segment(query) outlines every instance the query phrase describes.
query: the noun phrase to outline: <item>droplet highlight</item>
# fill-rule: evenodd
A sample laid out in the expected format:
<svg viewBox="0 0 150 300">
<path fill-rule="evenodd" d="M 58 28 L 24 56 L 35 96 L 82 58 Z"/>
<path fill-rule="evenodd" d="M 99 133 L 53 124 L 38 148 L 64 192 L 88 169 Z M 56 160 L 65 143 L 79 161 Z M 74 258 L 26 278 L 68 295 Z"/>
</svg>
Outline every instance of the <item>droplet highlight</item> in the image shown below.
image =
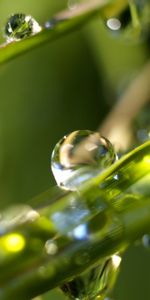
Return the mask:
<svg viewBox="0 0 150 300">
<path fill-rule="evenodd" d="M 51 161 L 51 166 L 53 174 L 58 185 L 66 189 L 75 190 L 79 185 L 92 177 L 112 164 L 116 159 L 116 155 L 112 145 L 106 138 L 102 136 L 97 132 L 86 130 L 78 130 L 80 131 L 75 131 L 70 134 L 66 136 L 57 143 L 53 151 Z"/>
<path fill-rule="evenodd" d="M 120 29 L 121 27 L 121 23 L 119 19 L 115 18 L 111 18 L 109 19 L 108 19 L 106 23 L 108 28 L 111 30 L 116 31 Z"/>
<path fill-rule="evenodd" d="M 41 31 L 42 28 L 41 27 L 38 23 L 32 16 L 23 14 L 24 13 L 19 13 L 11 15 L 6 24 L 5 29 L 5 34 L 7 41 L 7 42 L 18 41 L 24 38 L 28 37 L 37 33 Z"/>
</svg>

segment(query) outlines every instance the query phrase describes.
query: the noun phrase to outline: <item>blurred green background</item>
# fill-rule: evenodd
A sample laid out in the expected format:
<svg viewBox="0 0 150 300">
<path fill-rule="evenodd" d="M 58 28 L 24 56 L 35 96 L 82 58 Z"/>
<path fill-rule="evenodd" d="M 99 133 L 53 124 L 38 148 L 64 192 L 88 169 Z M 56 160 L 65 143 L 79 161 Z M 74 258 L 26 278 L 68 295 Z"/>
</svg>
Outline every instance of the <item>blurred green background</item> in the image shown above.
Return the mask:
<svg viewBox="0 0 150 300">
<path fill-rule="evenodd" d="M 57 141 L 65 134 L 78 129 L 89 129 L 94 130 L 103 120 L 119 96 L 145 63 L 148 57 L 148 46 L 146 42 L 139 43 L 135 42 L 131 43 L 121 38 L 121 34 L 116 37 L 111 34 L 101 20 L 97 19 L 89 23 L 82 29 L 68 35 L 53 43 L 34 50 L 0 67 L 0 187 L 0 206 L 4 207 L 16 202 L 23 202 L 49 188 L 54 182 L 50 169 L 50 158 L 52 150 Z M 150 253 L 140 246 L 136 247 L 132 246 L 124 256 L 120 275 L 112 297 L 117 300 L 148 300 L 150 293 Z M 67 0 L 24 0 L 20 1 L 0 0 L 0 14 L 1 42 L 4 42 L 4 26 L 8 17 L 13 13 L 21 12 L 32 15 L 41 25 L 60 9 L 67 8 Z M 51 291 L 43 299 L 63 299 L 62 294 L 57 291 Z"/>
</svg>

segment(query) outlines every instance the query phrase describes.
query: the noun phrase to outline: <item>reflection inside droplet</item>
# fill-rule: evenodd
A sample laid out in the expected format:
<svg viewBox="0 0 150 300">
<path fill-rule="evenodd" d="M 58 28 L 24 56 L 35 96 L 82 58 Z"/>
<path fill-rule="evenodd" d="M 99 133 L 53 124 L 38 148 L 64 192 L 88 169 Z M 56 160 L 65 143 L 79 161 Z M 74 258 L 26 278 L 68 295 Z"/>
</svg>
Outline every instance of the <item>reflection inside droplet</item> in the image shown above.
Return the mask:
<svg viewBox="0 0 150 300">
<path fill-rule="evenodd" d="M 121 23 L 119 19 L 115 18 L 112 18 L 108 19 L 106 23 L 109 29 L 116 31 L 120 29 L 121 27 Z"/>
<path fill-rule="evenodd" d="M 67 207 L 66 210 L 62 211 L 54 212 L 56 213 L 52 214 L 51 218 L 57 230 L 63 234 L 68 234 L 68 232 L 71 232 L 74 228 L 76 226 L 85 220 L 85 219 L 90 213 L 89 209 L 82 203 L 82 200 L 75 203 L 74 201 L 74 204 Z M 77 231 L 75 231 L 76 233 L 77 235 Z M 83 228 L 82 229 L 83 231 Z"/>
<path fill-rule="evenodd" d="M 109 293 L 110 294 L 112 288 L 115 282 L 118 272 L 118 268 L 122 259 L 116 254 L 109 258 L 99 262 L 98 264 L 89 269 L 88 269 L 82 273 L 78 274 L 78 276 L 70 281 L 65 283 L 61 288 L 66 295 L 69 296 L 70 299 L 74 300 L 78 299 L 82 300 L 89 299 L 104 299 Z M 83 253 L 79 254 L 76 257 L 76 263 L 80 265 L 88 264 L 90 258 L 87 252 L 83 250 Z M 106 299 L 108 300 L 110 298 L 105 298 Z"/>
<path fill-rule="evenodd" d="M 18 13 L 11 16 L 8 20 L 5 27 L 5 35 L 7 39 L 7 42 L 10 42 L 20 40 L 26 37 L 28 37 L 41 31 L 42 28 L 32 16 L 23 14 L 22 13 Z"/>
<path fill-rule="evenodd" d="M 121 258 L 119 255 L 113 255 L 112 258 L 112 263 L 115 269 L 117 269 L 120 265 L 122 259 Z"/>
<path fill-rule="evenodd" d="M 73 237 L 79 240 L 83 240 L 87 239 L 88 235 L 88 233 L 87 224 L 81 224 L 75 228 L 72 232 Z"/>
</svg>

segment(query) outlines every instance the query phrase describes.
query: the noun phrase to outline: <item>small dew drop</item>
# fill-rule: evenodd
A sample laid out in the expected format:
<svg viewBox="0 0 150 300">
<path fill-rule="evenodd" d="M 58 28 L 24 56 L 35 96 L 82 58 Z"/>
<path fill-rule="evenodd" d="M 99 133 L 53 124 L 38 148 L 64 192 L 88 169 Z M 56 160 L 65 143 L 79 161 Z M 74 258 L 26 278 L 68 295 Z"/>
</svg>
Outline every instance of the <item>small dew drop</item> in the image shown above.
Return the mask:
<svg viewBox="0 0 150 300">
<path fill-rule="evenodd" d="M 137 138 L 139 141 L 139 142 L 143 143 L 149 139 L 150 137 L 150 133 L 148 129 L 139 129 L 137 132 Z"/>
<path fill-rule="evenodd" d="M 38 218 L 40 217 L 39 213 L 34 210 L 30 210 L 27 214 L 26 217 L 27 221 L 33 222 Z"/>
<path fill-rule="evenodd" d="M 114 31 L 116 31 L 120 29 L 121 27 L 121 23 L 119 19 L 115 18 L 111 18 L 109 19 L 108 19 L 106 23 L 108 28 Z"/>
<path fill-rule="evenodd" d="M 41 27 L 38 23 L 32 16 L 23 14 L 24 13 L 20 13 L 10 16 L 10 17 L 7 22 L 5 28 L 5 34 L 7 41 L 7 42 L 18 41 L 26 37 L 28 37 L 37 33 L 41 31 L 42 28 Z"/>
<path fill-rule="evenodd" d="M 142 238 L 142 243 L 145 248 L 150 249 L 150 235 L 149 234 L 145 234 Z"/>
<path fill-rule="evenodd" d="M 75 190 L 82 183 L 94 176 L 95 172 L 100 172 L 100 168 L 103 171 L 106 167 L 110 166 L 117 158 L 112 145 L 107 139 L 102 136 L 97 132 L 93 132 L 88 130 L 79 130 L 72 133 L 66 136 L 57 143 L 53 151 L 51 161 L 51 166 L 53 174 L 58 185 L 63 188 L 68 189 Z"/>
<path fill-rule="evenodd" d="M 45 22 L 44 27 L 44 28 L 48 29 L 52 29 L 58 22 L 58 20 L 54 18 L 51 19 Z M 59 20 L 59 22 L 60 22 L 60 21 Z"/>
<path fill-rule="evenodd" d="M 78 4 L 78 0 L 68 0 L 68 8 L 71 10 L 75 10 L 77 8 L 79 3 Z"/>
<path fill-rule="evenodd" d="M 53 240 L 48 240 L 45 245 L 45 249 L 48 255 L 55 255 L 57 253 L 58 249 L 57 245 L 56 244 Z"/>
</svg>

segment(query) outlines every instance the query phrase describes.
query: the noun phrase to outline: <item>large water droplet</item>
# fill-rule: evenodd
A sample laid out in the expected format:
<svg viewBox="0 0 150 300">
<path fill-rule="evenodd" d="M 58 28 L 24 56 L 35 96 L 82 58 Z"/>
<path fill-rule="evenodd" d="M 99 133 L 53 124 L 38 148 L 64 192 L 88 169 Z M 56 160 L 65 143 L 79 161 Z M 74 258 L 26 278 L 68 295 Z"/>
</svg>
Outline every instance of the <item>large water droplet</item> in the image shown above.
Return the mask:
<svg viewBox="0 0 150 300">
<path fill-rule="evenodd" d="M 94 132 L 87 130 L 78 130 L 80 131 L 75 131 L 70 134 L 66 136 L 57 143 L 52 154 L 51 165 L 53 174 L 58 185 L 67 189 L 75 189 L 82 183 L 92 177 L 102 170 L 109 166 L 115 161 L 116 157 L 112 144 L 108 140 L 102 136 L 98 132 Z"/>
<path fill-rule="evenodd" d="M 5 28 L 5 35 L 7 39 L 8 43 L 9 42 L 20 40 L 26 37 L 28 37 L 41 31 L 41 28 L 37 22 L 32 16 L 23 14 L 24 13 L 18 13 L 11 16 L 10 17 L 7 22 Z"/>
</svg>

